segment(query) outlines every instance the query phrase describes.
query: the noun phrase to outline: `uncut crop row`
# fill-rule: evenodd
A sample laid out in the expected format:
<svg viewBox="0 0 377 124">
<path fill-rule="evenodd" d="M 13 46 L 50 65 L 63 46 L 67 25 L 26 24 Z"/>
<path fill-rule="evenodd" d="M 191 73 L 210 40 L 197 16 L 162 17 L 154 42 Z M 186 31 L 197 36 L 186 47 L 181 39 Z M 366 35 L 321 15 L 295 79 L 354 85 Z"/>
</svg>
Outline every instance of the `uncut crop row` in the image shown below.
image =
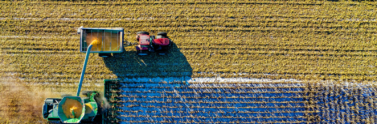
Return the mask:
<svg viewBox="0 0 377 124">
<path fill-rule="evenodd" d="M 1 5 L 3 9 L 0 22 L 2 29 L 0 41 L 3 61 L 1 66 L 4 70 L 1 74 L 14 73 L 28 82 L 73 82 L 77 79 L 83 59 L 83 54 L 78 52 L 78 35 L 74 35 L 77 27 L 81 26 L 90 27 L 124 27 L 126 32 L 125 37 L 127 41 L 136 44 L 134 37 L 135 32 L 145 30 L 154 33 L 161 31 L 167 31 L 177 47 L 171 51 L 172 57 L 152 61 L 147 58 L 139 58 L 135 57 L 133 46 L 126 47 L 126 53 L 120 55 L 120 59 L 107 61 L 92 55 L 89 62 L 87 80 L 99 80 L 105 78 L 143 76 L 173 76 L 212 77 L 214 76 L 233 77 L 270 78 L 276 79 L 285 78 L 307 79 L 364 80 L 373 80 L 377 78 L 374 59 L 377 55 L 376 40 L 376 26 L 377 22 L 372 20 L 376 13 L 370 3 L 346 2 L 340 3 L 324 2 L 296 4 L 289 2 L 283 4 L 268 1 L 262 2 L 255 2 L 239 1 L 232 3 L 211 1 L 194 3 L 174 1 L 169 1 L 164 4 L 158 3 L 139 4 L 141 2 L 85 3 L 70 3 L 48 2 L 44 3 L 32 2 L 7 2 L 3 1 Z M 145 66 L 138 66 L 140 60 L 146 62 Z M 161 9 L 168 3 L 170 9 Z M 117 75 L 112 72 L 123 72 L 123 75 Z M 339 13 L 339 11 L 353 11 L 346 13 Z M 22 13 L 26 10 L 30 13 Z"/>
<path fill-rule="evenodd" d="M 1 20 L 0 19 L 1 33 L 1 52 L 3 75 L 14 73 L 28 82 L 64 82 L 69 83 L 77 80 L 84 54 L 78 52 L 79 44 L 78 40 L 79 36 L 74 34 L 78 26 L 93 27 L 124 27 L 126 32 L 125 37 L 127 41 L 135 44 L 134 35 L 136 31 L 145 30 L 154 33 L 161 31 L 167 31 L 177 47 L 171 51 L 172 57 L 152 61 L 147 58 L 139 58 L 135 57 L 133 46 L 126 47 L 127 53 L 120 55 L 121 59 L 106 61 L 92 54 L 89 62 L 87 80 L 97 80 L 108 78 L 134 76 L 148 76 L 150 72 L 154 76 L 174 76 L 211 77 L 216 76 L 233 77 L 271 78 L 276 79 L 285 78 L 308 79 L 374 80 L 377 78 L 374 59 L 377 55 L 376 41 L 376 21 L 372 20 L 376 13 L 373 7 L 374 3 L 344 2 L 340 3 L 334 2 L 299 3 L 291 2 L 284 3 L 265 1 L 238 1 L 234 3 L 210 1 L 203 1 L 194 3 L 177 1 L 157 2 L 142 4 L 138 2 L 114 2 L 110 3 L 82 2 L 48 2 L 44 3 L 34 2 L 10 2 L 2 1 Z M 140 60 L 146 62 L 145 66 L 138 66 Z M 112 72 L 123 72 L 123 75 L 117 75 Z M 170 5 L 169 9 L 162 9 L 165 5 Z M 353 11 L 346 13 L 341 11 Z"/>
</svg>

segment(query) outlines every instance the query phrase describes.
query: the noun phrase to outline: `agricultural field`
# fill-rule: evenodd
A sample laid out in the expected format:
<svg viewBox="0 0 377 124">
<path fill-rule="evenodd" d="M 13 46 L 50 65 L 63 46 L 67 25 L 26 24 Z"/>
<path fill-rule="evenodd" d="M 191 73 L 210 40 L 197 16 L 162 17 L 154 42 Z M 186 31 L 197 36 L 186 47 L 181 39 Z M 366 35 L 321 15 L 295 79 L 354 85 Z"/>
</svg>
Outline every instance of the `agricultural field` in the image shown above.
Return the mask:
<svg viewBox="0 0 377 124">
<path fill-rule="evenodd" d="M 290 1 L 236 0 L 229 1 L 207 0 L 143 0 L 109 1 L 0 1 L 0 123 L 46 123 L 41 114 L 41 109 L 44 99 L 50 97 L 58 97 L 62 94 L 75 94 L 86 53 L 79 53 L 80 37 L 76 32 L 78 27 L 120 27 L 125 29 L 125 52 L 110 58 L 102 58 L 95 54 L 91 54 L 86 71 L 82 90 L 104 91 L 104 79 L 119 79 L 119 82 L 112 82 L 109 91 L 113 94 L 106 94 L 112 107 L 107 122 L 112 123 L 321 123 L 376 123 L 377 103 L 376 91 L 377 69 L 377 15 L 376 2 L 338 1 Z M 139 31 L 147 31 L 154 35 L 161 31 L 166 31 L 175 44 L 167 56 L 137 56 L 135 34 Z"/>
</svg>

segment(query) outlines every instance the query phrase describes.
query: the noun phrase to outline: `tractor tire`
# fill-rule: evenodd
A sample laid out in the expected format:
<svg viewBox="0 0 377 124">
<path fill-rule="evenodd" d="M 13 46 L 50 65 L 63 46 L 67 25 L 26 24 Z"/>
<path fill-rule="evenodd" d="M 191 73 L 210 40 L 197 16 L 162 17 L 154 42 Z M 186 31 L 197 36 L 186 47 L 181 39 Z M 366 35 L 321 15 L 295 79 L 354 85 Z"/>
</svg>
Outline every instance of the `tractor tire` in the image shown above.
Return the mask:
<svg viewBox="0 0 377 124">
<path fill-rule="evenodd" d="M 140 31 L 135 34 L 144 34 L 149 35 L 149 32 L 144 31 Z"/>
<path fill-rule="evenodd" d="M 157 35 L 159 35 L 167 37 L 167 33 L 165 32 L 158 32 Z"/>
<path fill-rule="evenodd" d="M 112 57 L 111 53 L 99 53 L 98 55 L 103 58 L 105 58 Z"/>
</svg>

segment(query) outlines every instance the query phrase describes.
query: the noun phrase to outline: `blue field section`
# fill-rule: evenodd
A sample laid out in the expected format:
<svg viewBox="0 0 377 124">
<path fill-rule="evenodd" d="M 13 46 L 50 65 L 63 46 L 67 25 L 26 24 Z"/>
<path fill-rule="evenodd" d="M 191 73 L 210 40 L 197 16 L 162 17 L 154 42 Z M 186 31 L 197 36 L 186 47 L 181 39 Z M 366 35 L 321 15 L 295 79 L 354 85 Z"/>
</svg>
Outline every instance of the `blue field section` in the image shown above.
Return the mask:
<svg viewBox="0 0 377 124">
<path fill-rule="evenodd" d="M 314 111 L 310 111 L 308 99 L 306 96 L 308 90 L 304 84 L 292 83 L 277 83 L 265 84 L 261 83 L 249 84 L 217 84 L 213 83 L 199 84 L 167 83 L 119 82 L 113 90 L 116 94 L 116 118 L 122 123 L 307 123 L 310 116 L 316 114 Z"/>
<path fill-rule="evenodd" d="M 358 123 L 376 123 L 376 94 L 375 90 L 372 86 L 356 84 L 346 86 L 324 83 L 294 83 L 290 82 L 272 83 L 194 83 L 189 84 L 180 82 L 170 83 L 125 82 L 111 82 L 106 83 L 107 95 L 113 108 L 109 110 L 108 122 L 125 123 L 304 123 L 341 123 L 345 124 Z"/>
</svg>

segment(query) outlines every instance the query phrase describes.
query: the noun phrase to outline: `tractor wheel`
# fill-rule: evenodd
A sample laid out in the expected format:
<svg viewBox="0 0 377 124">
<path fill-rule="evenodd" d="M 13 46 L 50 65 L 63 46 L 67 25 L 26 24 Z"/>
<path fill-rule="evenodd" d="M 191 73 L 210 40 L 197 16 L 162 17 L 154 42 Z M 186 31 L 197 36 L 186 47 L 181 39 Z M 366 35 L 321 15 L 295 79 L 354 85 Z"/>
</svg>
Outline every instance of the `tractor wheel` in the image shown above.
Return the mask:
<svg viewBox="0 0 377 124">
<path fill-rule="evenodd" d="M 159 32 L 156 37 L 157 38 L 168 38 L 167 35 L 167 33 L 165 32 Z"/>
<path fill-rule="evenodd" d="M 157 35 L 161 35 L 167 37 L 167 33 L 165 32 L 158 32 Z"/>
<path fill-rule="evenodd" d="M 99 53 L 98 55 L 101 57 L 105 58 L 112 57 L 111 53 Z"/>
<path fill-rule="evenodd" d="M 149 35 L 149 32 L 144 31 L 140 31 L 135 34 L 144 34 Z"/>
</svg>

